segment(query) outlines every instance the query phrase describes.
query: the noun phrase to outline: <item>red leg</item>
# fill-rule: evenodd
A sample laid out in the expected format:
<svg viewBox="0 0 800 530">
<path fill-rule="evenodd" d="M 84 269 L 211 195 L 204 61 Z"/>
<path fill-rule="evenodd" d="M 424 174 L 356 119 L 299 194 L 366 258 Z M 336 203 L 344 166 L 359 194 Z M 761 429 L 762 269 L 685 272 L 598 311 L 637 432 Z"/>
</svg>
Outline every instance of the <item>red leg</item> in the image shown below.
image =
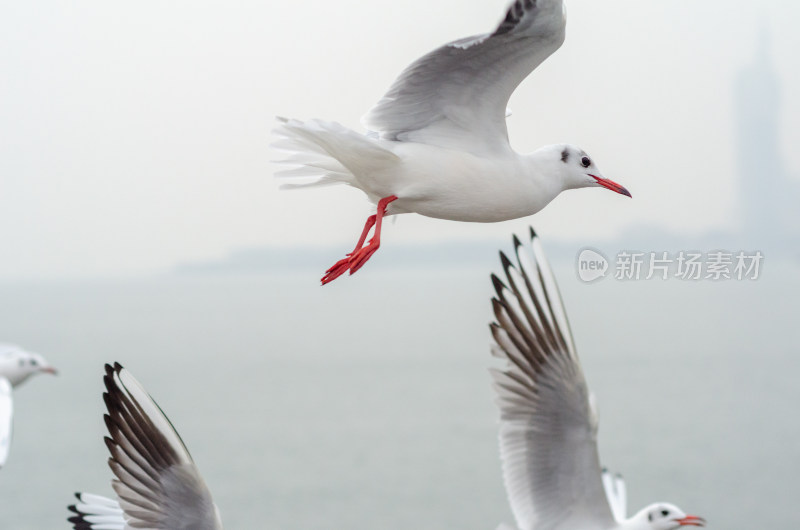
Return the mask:
<svg viewBox="0 0 800 530">
<path fill-rule="evenodd" d="M 361 268 L 380 246 L 380 235 L 383 218 L 386 214 L 387 205 L 398 198 L 393 195 L 388 197 L 383 198 L 378 202 L 376 214 L 369 217 L 366 222 L 360 238 L 354 250 L 327 270 L 321 281 L 323 285 L 332 281 L 340 276 L 349 269 L 351 275 Z M 366 247 L 363 246 L 369 232 L 374 224 L 375 232 L 373 237 L 369 242 Z"/>
<path fill-rule="evenodd" d="M 371 228 L 376 224 L 376 219 L 377 215 L 370 215 L 367 220 L 359 240 L 354 249 L 348 256 L 351 256 L 359 250 L 361 249 Z"/>
<path fill-rule="evenodd" d="M 390 196 L 380 200 L 377 209 L 374 235 L 366 247 L 362 248 L 351 257 L 350 275 L 351 275 L 361 268 L 378 249 L 380 246 L 380 240 L 382 220 L 385 215 L 387 205 L 398 198 L 395 196 Z"/>
</svg>

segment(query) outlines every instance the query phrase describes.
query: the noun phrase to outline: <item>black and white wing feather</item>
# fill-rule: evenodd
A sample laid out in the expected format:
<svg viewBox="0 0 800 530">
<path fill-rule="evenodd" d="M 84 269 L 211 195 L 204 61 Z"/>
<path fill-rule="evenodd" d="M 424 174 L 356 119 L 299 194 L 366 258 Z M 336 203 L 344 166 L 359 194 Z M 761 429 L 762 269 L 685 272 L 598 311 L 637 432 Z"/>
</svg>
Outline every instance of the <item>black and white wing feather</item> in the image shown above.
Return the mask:
<svg viewBox="0 0 800 530">
<path fill-rule="evenodd" d="M 493 305 L 496 321 L 491 326 L 494 342 L 492 349 L 494 355 L 508 362 L 505 369 L 492 371 L 501 416 L 499 440 L 505 486 L 518 527 L 524 530 L 558 528 L 604 529 L 613 527 L 614 520 L 604 492 L 596 443 L 596 421 L 590 401 L 589 393 L 575 349 L 566 315 L 556 283 L 545 258 L 539 240 L 531 229 L 531 246 L 526 248 L 514 237 L 516 265 L 501 252 L 505 283 L 496 276 L 492 276 L 496 294 Z"/>
<path fill-rule="evenodd" d="M 508 100 L 520 82 L 559 47 L 564 39 L 566 18 L 562 0 L 514 0 L 504 19 L 492 33 L 465 38 L 447 44 L 423 56 L 404 70 L 385 95 L 363 119 L 363 124 L 384 139 L 420 142 L 465 150 L 469 147 L 473 152 L 510 150 L 505 119 Z"/>
<path fill-rule="evenodd" d="M 117 501 L 102 496 L 84 493 L 76 493 L 77 503 L 69 506 L 68 509 L 75 514 L 68 519 L 73 525 L 74 530 L 126 530 L 125 523 L 125 514 Z"/>
<path fill-rule="evenodd" d="M 217 509 L 207 487 L 182 440 L 166 416 L 133 376 L 120 365 L 106 366 L 104 399 L 108 413 L 104 416 L 109 435 L 105 440 L 111 455 L 109 464 L 115 476 L 112 482 L 127 528 L 145 528 L 153 530 L 173 530 L 179 528 L 190 528 L 194 530 L 222 530 L 222 526 Z M 86 511 L 74 510 L 80 515 L 71 519 L 76 529 L 88 528 L 100 530 L 106 527 L 92 523 L 87 526 L 78 526 L 89 521 Z M 109 508 L 101 503 L 83 503 L 96 511 L 97 506 Z M 113 517 L 113 513 L 104 513 L 99 515 Z"/>
</svg>

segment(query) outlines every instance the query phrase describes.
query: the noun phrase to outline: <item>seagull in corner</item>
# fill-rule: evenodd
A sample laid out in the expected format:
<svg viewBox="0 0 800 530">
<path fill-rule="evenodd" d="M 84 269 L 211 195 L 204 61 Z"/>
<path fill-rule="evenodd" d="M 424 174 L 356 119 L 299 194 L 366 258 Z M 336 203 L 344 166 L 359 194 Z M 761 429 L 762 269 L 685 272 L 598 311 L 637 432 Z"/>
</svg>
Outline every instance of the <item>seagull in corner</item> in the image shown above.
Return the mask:
<svg viewBox="0 0 800 530">
<path fill-rule="evenodd" d="M 570 144 L 548 145 L 528 154 L 519 154 L 510 147 L 506 123 L 508 100 L 518 84 L 564 43 L 566 16 L 563 0 L 514 0 L 500 24 L 492 32 L 453 41 L 430 52 L 407 67 L 362 121 L 368 132 L 364 135 L 334 122 L 278 118 L 273 147 L 288 154 L 286 158 L 277 162 L 293 166 L 275 174 L 287 180 L 282 189 L 342 183 L 362 190 L 377 209 L 369 216 L 354 250 L 327 270 L 321 281 L 325 285 L 348 271 L 351 275 L 361 268 L 380 246 L 382 219 L 390 214 L 415 213 L 434 218 L 470 222 L 497 222 L 529 216 L 539 211 L 564 190 L 586 187 L 600 187 L 631 197 L 626 188 L 604 177 L 591 157 L 584 151 Z"/>
<path fill-rule="evenodd" d="M 531 246 L 524 249 L 518 238 L 514 237 L 515 265 L 502 251 L 500 255 L 506 281 L 491 275 L 496 295 L 492 301 L 496 322 L 491 324 L 492 354 L 505 361 L 505 369 L 491 371 L 501 416 L 499 439 L 505 487 L 519 530 L 675 530 L 682 527 L 705 527 L 705 520 L 668 503 L 653 503 L 627 518 L 625 483 L 619 475 L 614 476 L 600 468 L 596 437 L 597 419 L 592 398 L 583 375 L 557 284 L 546 260 L 539 240 L 531 229 Z M 497 530 L 515 530 L 507 525 L 501 525 Z"/>
<path fill-rule="evenodd" d="M 135 528 L 157 530 L 223 530 L 220 515 L 209 490 L 181 438 L 166 416 L 137 380 L 119 364 L 105 365 L 104 383 L 107 391 L 102 395 L 108 412 L 104 417 L 109 436 L 104 439 L 111 456 L 108 463 L 115 477 L 111 483 L 118 499 L 83 493 L 75 493 L 78 502 L 68 507 L 73 515 L 68 519 L 75 530 L 129 530 Z"/>
<path fill-rule="evenodd" d="M 57 371 L 41 355 L 27 351 L 18 346 L 10 344 L 0 344 L 0 469 L 4 466 L 9 453 L 12 434 L 13 416 L 13 407 L 12 390 L 33 375 L 43 373 L 55 375 Z"/>
</svg>

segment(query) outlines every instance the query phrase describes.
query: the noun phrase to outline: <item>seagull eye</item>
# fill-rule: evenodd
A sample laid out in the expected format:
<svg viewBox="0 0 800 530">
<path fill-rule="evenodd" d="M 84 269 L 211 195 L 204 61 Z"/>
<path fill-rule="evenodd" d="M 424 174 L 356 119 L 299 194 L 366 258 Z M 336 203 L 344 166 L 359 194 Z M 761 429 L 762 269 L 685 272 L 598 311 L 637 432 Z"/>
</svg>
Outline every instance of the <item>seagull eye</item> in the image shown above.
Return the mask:
<svg viewBox="0 0 800 530">
<path fill-rule="evenodd" d="M 581 165 L 586 168 L 587 168 L 591 165 L 591 161 L 588 157 L 584 156 L 581 160 Z"/>
<path fill-rule="evenodd" d="M 662 510 L 661 513 L 661 515 L 665 517 L 669 515 L 669 511 L 667 510 Z"/>
<path fill-rule="evenodd" d="M 33 366 L 37 366 L 38 364 L 38 363 L 35 359 L 31 359 L 30 362 L 31 365 Z"/>
</svg>

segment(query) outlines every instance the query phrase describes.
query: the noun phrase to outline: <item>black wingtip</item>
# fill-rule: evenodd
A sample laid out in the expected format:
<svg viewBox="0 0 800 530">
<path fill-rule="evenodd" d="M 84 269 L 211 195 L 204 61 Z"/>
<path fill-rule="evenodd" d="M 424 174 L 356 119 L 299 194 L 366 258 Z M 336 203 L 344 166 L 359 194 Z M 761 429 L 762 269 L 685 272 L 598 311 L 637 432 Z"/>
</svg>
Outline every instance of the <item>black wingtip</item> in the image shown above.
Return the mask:
<svg viewBox="0 0 800 530">
<path fill-rule="evenodd" d="M 119 388 L 117 383 L 115 380 L 115 375 L 118 375 L 120 370 L 123 368 L 115 362 L 115 367 L 109 367 L 110 369 L 104 376 L 103 380 L 106 388 L 108 392 L 113 392 L 118 391 Z"/>
<path fill-rule="evenodd" d="M 107 392 L 111 392 L 116 386 L 114 383 L 114 373 L 113 368 L 106 364 L 106 372 L 103 377 L 103 382 Z"/>
<path fill-rule="evenodd" d="M 499 297 L 502 291 L 506 289 L 505 285 L 496 274 L 492 273 L 491 278 L 492 283 L 495 290 Z"/>
<path fill-rule="evenodd" d="M 92 525 L 86 521 L 84 513 L 79 510 L 75 504 L 71 505 L 67 506 L 68 511 L 72 513 L 67 519 L 68 522 L 73 525 L 74 530 L 92 530 Z M 82 501 L 80 492 L 75 492 L 75 496 L 81 503 Z"/>
<path fill-rule="evenodd" d="M 507 307 L 505 303 L 501 300 L 497 298 L 493 297 L 491 301 L 492 305 L 492 310 L 496 320 L 500 320 L 500 317 L 502 314 L 507 312 Z M 490 329 L 494 330 L 497 327 L 501 327 L 499 325 L 495 326 L 495 321 L 490 325 Z"/>
<path fill-rule="evenodd" d="M 536 232 L 532 226 L 529 226 L 529 232 L 531 241 L 532 241 L 538 237 L 537 233 Z"/>
<path fill-rule="evenodd" d="M 113 389 L 107 386 L 108 390 L 102 394 L 103 401 L 106 406 L 106 408 L 109 412 L 114 409 L 113 408 L 112 399 L 110 393 Z"/>
<path fill-rule="evenodd" d="M 503 269 L 507 271 L 509 267 L 513 267 L 512 263 L 505 253 L 501 251 L 499 252 L 501 262 Z"/>
<path fill-rule="evenodd" d="M 106 428 L 109 432 L 113 432 L 112 429 L 116 428 L 116 427 L 110 415 L 108 414 L 104 414 L 103 418 L 106 426 Z"/>
</svg>

